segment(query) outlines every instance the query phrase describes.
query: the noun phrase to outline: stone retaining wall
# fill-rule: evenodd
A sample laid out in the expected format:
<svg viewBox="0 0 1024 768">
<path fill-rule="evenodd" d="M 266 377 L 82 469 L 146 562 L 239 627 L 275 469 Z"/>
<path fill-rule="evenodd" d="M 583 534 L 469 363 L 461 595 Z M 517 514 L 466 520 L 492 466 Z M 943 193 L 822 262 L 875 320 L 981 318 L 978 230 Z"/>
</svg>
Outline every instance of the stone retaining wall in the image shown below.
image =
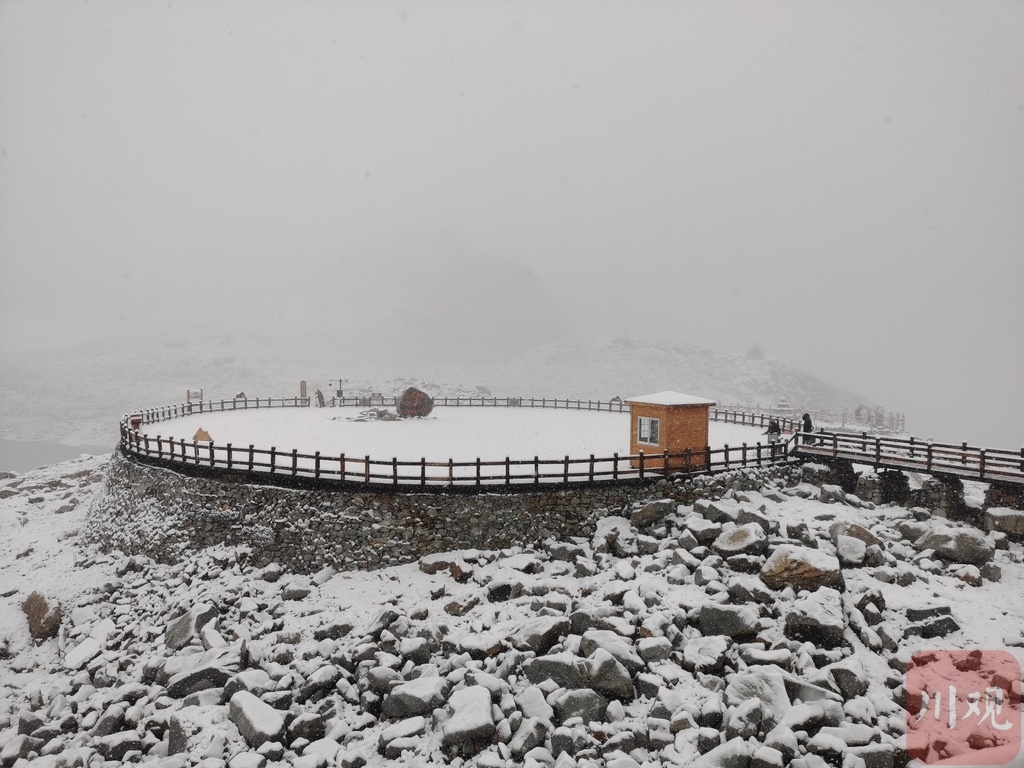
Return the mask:
<svg viewBox="0 0 1024 768">
<path fill-rule="evenodd" d="M 294 489 L 246 483 L 229 477 L 215 478 L 189 477 L 161 467 L 145 465 L 115 453 L 110 464 L 104 490 L 95 498 L 81 539 L 130 554 L 145 554 L 159 561 L 173 562 L 186 552 L 219 543 L 248 546 L 257 565 L 276 561 L 294 571 L 311 572 L 329 565 L 338 570 L 372 569 L 414 561 L 427 554 L 468 548 L 495 549 L 536 544 L 548 538 L 591 537 L 597 520 L 609 514 L 627 514 L 636 503 L 668 497 L 679 503 L 719 498 L 730 490 L 758 490 L 770 478 L 796 480 L 801 468 L 790 466 L 743 470 L 644 485 L 577 487 L 566 489 L 531 489 L 516 493 L 473 494 L 403 493 L 375 490 Z"/>
</svg>

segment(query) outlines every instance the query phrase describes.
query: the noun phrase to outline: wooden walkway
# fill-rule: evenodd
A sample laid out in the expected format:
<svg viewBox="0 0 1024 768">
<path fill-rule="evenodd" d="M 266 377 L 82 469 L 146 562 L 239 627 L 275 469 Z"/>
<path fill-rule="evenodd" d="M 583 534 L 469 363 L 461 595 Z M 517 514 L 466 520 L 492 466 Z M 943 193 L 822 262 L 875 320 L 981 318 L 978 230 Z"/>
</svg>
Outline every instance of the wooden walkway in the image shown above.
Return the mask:
<svg viewBox="0 0 1024 768">
<path fill-rule="evenodd" d="M 803 458 L 808 457 L 839 458 L 875 467 L 927 473 L 951 475 L 970 480 L 1024 484 L 1024 448 L 1017 452 L 1005 450 L 970 447 L 966 442 L 958 445 L 919 441 L 914 438 L 904 439 L 858 434 L 825 432 L 796 436 L 797 441 L 792 450 L 792 455 Z M 801 442 L 806 439 L 814 440 L 812 444 Z"/>
</svg>

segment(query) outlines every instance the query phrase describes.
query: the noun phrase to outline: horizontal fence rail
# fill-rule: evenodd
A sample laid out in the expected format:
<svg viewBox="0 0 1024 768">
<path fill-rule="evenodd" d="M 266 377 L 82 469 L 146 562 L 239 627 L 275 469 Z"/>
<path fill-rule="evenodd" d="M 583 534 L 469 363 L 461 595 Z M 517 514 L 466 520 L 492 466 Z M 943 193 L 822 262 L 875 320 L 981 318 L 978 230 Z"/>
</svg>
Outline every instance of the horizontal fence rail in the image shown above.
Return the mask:
<svg viewBox="0 0 1024 768">
<path fill-rule="evenodd" d="M 945 473 L 982 480 L 1024 483 L 1024 449 L 1018 452 L 877 436 L 836 432 L 802 433 L 799 420 L 711 407 L 709 417 L 712 421 L 765 428 L 773 417 L 790 437 L 773 445 L 760 443 L 689 450 L 683 453 L 646 453 L 585 457 L 477 459 L 470 461 L 384 458 L 304 451 L 188 440 L 140 433 L 139 427 L 195 414 L 266 408 L 309 408 L 311 398 L 240 398 L 178 404 L 146 409 L 125 416 L 120 425 L 120 447 L 128 454 L 174 464 L 238 473 L 263 474 L 339 482 L 400 486 L 504 486 L 550 483 L 600 483 L 653 480 L 674 474 L 697 474 L 782 464 L 801 457 L 843 458 L 858 463 L 938 474 Z M 628 414 L 628 402 L 548 398 L 459 397 L 434 399 L 437 407 L 548 408 Z M 396 397 L 352 397 L 331 399 L 326 404 L 335 407 L 396 407 Z"/>
<path fill-rule="evenodd" d="M 969 479 L 1018 483 L 1024 483 L 1024 448 L 1017 451 L 971 447 L 967 443 L 955 444 L 922 441 L 915 438 L 898 438 L 870 435 L 866 433 L 855 434 L 834 432 L 822 432 L 802 435 L 803 442 L 795 447 L 795 452 L 800 455 L 840 458 L 863 464 L 936 474 L 949 474 Z"/>
<path fill-rule="evenodd" d="M 261 408 L 310 407 L 310 398 L 241 398 L 178 404 L 146 409 L 125 416 L 120 426 L 122 449 L 128 454 L 169 463 L 237 473 L 254 473 L 350 483 L 402 486 L 452 486 L 539 485 L 543 483 L 610 483 L 660 479 L 670 474 L 707 473 L 787 463 L 794 441 L 783 441 L 773 445 L 760 443 L 687 450 L 682 453 L 664 452 L 552 458 L 539 456 L 470 461 L 382 458 L 326 453 L 209 442 L 141 433 L 138 428 L 190 415 Z M 459 397 L 435 399 L 435 407 L 464 407 L 549 408 L 614 413 L 629 413 L 629 404 L 620 400 L 605 401 L 576 399 Z M 761 427 L 767 426 L 768 416 L 712 409 L 711 420 Z M 396 397 L 353 397 L 326 401 L 330 407 L 395 407 Z M 792 430 L 795 424 L 783 427 Z"/>
</svg>

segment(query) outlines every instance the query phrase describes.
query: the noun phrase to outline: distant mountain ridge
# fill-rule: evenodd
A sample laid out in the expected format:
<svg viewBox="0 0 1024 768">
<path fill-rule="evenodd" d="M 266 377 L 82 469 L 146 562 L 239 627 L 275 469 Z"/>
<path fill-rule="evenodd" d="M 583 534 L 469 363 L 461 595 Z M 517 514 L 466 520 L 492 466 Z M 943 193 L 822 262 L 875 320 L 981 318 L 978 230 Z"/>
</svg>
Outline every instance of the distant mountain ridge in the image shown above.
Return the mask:
<svg viewBox="0 0 1024 768">
<path fill-rule="evenodd" d="M 722 405 L 737 404 L 770 406 L 785 398 L 795 405 L 813 408 L 854 406 L 863 400 L 861 396 L 832 385 L 806 372 L 771 358 L 754 358 L 711 350 L 692 344 L 618 338 L 611 340 L 553 344 L 535 349 L 507 362 L 474 370 L 476 377 L 496 394 L 539 395 L 606 400 L 616 395 L 624 398 L 665 390 L 674 390 L 713 399 Z"/>
<path fill-rule="evenodd" d="M 226 399 L 242 389 L 251 396 L 297 396 L 300 380 L 306 379 L 310 396 L 318 387 L 330 398 L 338 388 L 331 377 L 343 377 L 342 388 L 348 394 L 376 392 L 395 396 L 406 386 L 415 385 L 436 396 L 478 395 L 597 399 L 624 398 L 671 389 L 716 400 L 721 405 L 771 406 L 784 397 L 795 406 L 809 408 L 854 406 L 864 399 L 801 370 L 769 358 L 758 359 L 709 350 L 696 345 L 621 338 L 545 345 L 498 363 L 423 365 L 396 353 L 391 362 L 366 363 L 351 347 L 312 334 L 290 342 L 216 335 L 204 337 L 202 346 L 172 338 L 116 339 L 55 351 L 38 351 L 7 356 L 0 360 L 0 439 L 49 440 L 66 444 L 115 444 L 119 417 L 131 409 L 182 402 L 186 389 L 202 387 L 208 399 Z"/>
</svg>

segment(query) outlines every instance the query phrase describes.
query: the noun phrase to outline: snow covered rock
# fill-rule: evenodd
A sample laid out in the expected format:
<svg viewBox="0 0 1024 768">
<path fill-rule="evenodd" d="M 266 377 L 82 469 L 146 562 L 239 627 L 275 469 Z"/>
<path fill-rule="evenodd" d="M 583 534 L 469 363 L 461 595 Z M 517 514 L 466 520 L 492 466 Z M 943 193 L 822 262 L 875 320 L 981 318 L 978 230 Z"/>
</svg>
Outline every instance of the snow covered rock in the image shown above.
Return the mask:
<svg viewBox="0 0 1024 768">
<path fill-rule="evenodd" d="M 1001 507 L 992 507 L 985 511 L 985 526 L 987 531 L 995 531 L 1004 533 L 1012 539 L 1019 542 L 1024 540 L 1024 511 Z"/>
<path fill-rule="evenodd" d="M 484 686 L 476 685 L 453 692 L 447 704 L 452 716 L 441 725 L 442 746 L 465 745 L 468 741 L 481 746 L 489 741 L 495 732 L 495 725 L 492 715 L 490 692 Z"/>
<path fill-rule="evenodd" d="M 533 619 L 526 622 L 510 635 L 508 639 L 510 644 L 519 651 L 532 651 L 538 655 L 546 654 L 554 644 L 558 642 L 560 638 L 569 633 L 571 625 L 569 618 L 548 616 Z"/>
<path fill-rule="evenodd" d="M 583 688 L 575 690 L 569 690 L 559 696 L 554 703 L 555 712 L 563 723 L 573 718 L 581 718 L 585 724 L 604 721 L 608 707 L 609 701 L 591 688 Z"/>
<path fill-rule="evenodd" d="M 665 517 L 675 511 L 677 507 L 677 503 L 671 499 L 664 499 L 650 502 L 633 512 L 630 517 L 631 523 L 639 528 L 649 527 L 659 522 Z"/>
<path fill-rule="evenodd" d="M 598 647 L 590 658 L 589 684 L 594 690 L 609 697 L 625 701 L 631 701 L 635 696 L 635 690 L 630 674 L 626 669 L 608 650 Z"/>
<path fill-rule="evenodd" d="M 735 555 L 761 555 L 766 551 L 768 543 L 766 534 L 762 527 L 756 523 L 749 523 L 721 533 L 714 541 L 711 546 L 713 550 L 724 558 L 728 558 Z"/>
<path fill-rule="evenodd" d="M 944 526 L 926 533 L 913 543 L 920 553 L 932 549 L 938 557 L 951 562 L 981 566 L 990 561 L 994 553 L 994 547 L 980 532 L 973 529 L 955 529 Z"/>
<path fill-rule="evenodd" d="M 842 644 L 846 625 L 842 607 L 842 598 L 838 591 L 829 587 L 822 587 L 816 591 L 802 596 L 797 599 L 785 618 L 785 635 L 792 639 L 812 642 L 821 647 L 833 648 Z"/>
<path fill-rule="evenodd" d="M 523 663 L 523 671 L 529 681 L 536 685 L 550 679 L 558 686 L 570 689 L 577 689 L 586 687 L 590 674 L 589 666 L 585 660 L 569 652 L 556 653 L 528 660 Z"/>
<path fill-rule="evenodd" d="M 750 604 L 736 605 L 723 605 L 712 603 L 707 603 L 700 608 L 700 625 L 701 633 L 706 636 L 715 635 L 723 635 L 734 638 L 754 636 L 758 629 L 759 614 L 756 608 Z"/>
<path fill-rule="evenodd" d="M 285 722 L 283 714 L 247 691 L 239 691 L 232 696 L 229 703 L 229 715 L 231 720 L 237 727 L 240 733 L 250 747 L 257 748 L 267 742 L 280 740 L 285 731 Z"/>
<path fill-rule="evenodd" d="M 773 589 L 781 589 L 788 586 L 798 591 L 803 589 L 812 590 L 825 587 L 841 590 L 845 589 L 845 583 L 838 558 L 820 550 L 785 544 L 777 547 L 768 558 L 761 571 L 760 577 L 767 586 Z"/>
<path fill-rule="evenodd" d="M 208 603 L 203 603 L 193 607 L 186 613 L 168 622 L 164 637 L 166 645 L 173 650 L 178 650 L 188 645 L 204 625 L 218 616 L 219 612 L 216 607 Z"/>
<path fill-rule="evenodd" d="M 33 591 L 22 604 L 22 610 L 26 617 L 31 637 L 37 641 L 49 639 L 57 636 L 62 620 L 62 612 L 59 602 L 52 599 L 48 599 L 38 591 Z"/>
<path fill-rule="evenodd" d="M 761 702 L 764 712 L 765 730 L 769 730 L 780 720 L 791 704 L 782 670 L 773 665 L 752 666 L 735 675 L 729 682 L 725 690 L 725 701 L 729 706 L 736 707 L 749 700 L 756 700 Z"/>
<path fill-rule="evenodd" d="M 382 703 L 382 712 L 389 717 L 399 719 L 420 715 L 428 715 L 444 704 L 450 685 L 444 677 L 422 677 L 393 687 Z"/>
</svg>

